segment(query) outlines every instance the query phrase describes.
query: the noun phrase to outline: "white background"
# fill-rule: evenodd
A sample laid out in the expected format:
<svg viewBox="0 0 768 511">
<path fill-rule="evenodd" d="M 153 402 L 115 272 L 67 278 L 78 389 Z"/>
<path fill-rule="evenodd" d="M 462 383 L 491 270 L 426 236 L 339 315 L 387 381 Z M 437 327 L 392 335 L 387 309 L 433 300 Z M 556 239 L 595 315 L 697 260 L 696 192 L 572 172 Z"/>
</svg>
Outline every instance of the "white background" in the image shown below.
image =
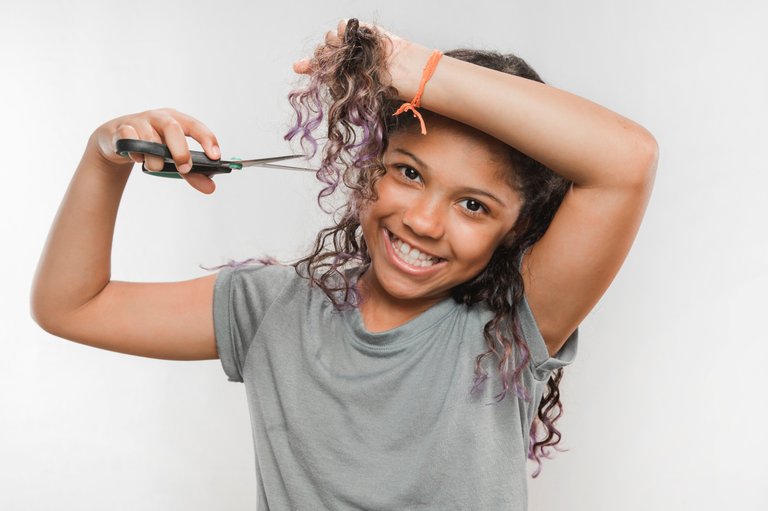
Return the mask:
<svg viewBox="0 0 768 511">
<path fill-rule="evenodd" d="M 376 21 L 398 35 L 438 49 L 467 46 L 519 53 L 551 84 L 600 103 L 646 126 L 658 139 L 661 155 L 654 192 L 639 237 L 614 283 L 581 327 L 580 353 L 560 384 L 566 413 L 559 423 L 566 451 L 545 462 L 541 477 L 530 481 L 530 510 L 755 510 L 768 508 L 765 363 L 768 352 L 764 322 L 768 281 L 766 122 L 768 108 L 767 9 L 764 2 L 649 1 L 391 1 L 377 5 L 348 1 L 300 2 L 104 1 L 3 2 L 0 20 L 0 148 L 2 152 L 0 378 L 0 510 L 247 510 L 256 507 L 255 470 L 244 387 L 227 381 L 218 361 L 172 362 L 120 355 L 61 340 L 44 332 L 29 317 L 29 289 L 47 232 L 91 132 L 111 117 L 169 105 L 200 119 L 216 132 L 225 156 L 255 157 L 284 153 L 289 146 L 282 139 L 292 117 L 285 95 L 297 82 L 290 64 L 308 54 L 341 17 Z M 199 268 L 266 253 L 286 259 L 305 252 L 315 231 L 327 222 L 316 207 L 313 175 L 253 169 L 216 177 L 217 192 L 206 197 L 182 182 L 145 176 L 137 166 L 127 185 L 115 228 L 112 279 L 140 281 L 182 281 L 209 273 Z"/>
</svg>

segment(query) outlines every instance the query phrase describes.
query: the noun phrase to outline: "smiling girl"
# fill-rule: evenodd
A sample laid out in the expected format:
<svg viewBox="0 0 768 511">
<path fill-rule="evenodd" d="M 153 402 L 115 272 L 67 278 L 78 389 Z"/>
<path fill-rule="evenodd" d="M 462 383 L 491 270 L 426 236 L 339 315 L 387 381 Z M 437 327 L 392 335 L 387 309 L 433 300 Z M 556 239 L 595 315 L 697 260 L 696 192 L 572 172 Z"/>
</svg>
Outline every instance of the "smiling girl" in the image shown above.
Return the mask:
<svg viewBox="0 0 768 511">
<path fill-rule="evenodd" d="M 561 438 L 554 424 L 561 412 L 558 387 L 564 366 L 575 360 L 579 325 L 615 278 L 634 240 L 651 193 L 659 151 L 653 137 L 641 126 L 596 104 L 547 85 L 521 58 L 489 52 L 458 50 L 443 54 L 353 20 L 328 33 L 312 58 L 296 63 L 293 69 L 310 77 L 308 88 L 291 94 L 298 121 L 287 137 L 317 148 L 317 131 L 327 115 L 328 136 L 318 177 L 326 184 L 321 199 L 339 191 L 348 197 L 333 226 L 321 231 L 310 255 L 291 265 L 230 263 L 211 276 L 171 284 L 111 281 L 109 263 L 116 212 L 131 166 L 145 158 L 133 153 L 130 162 L 115 154 L 115 139 L 132 138 L 167 143 L 182 176 L 199 191 L 211 194 L 216 187 L 208 177 L 190 172 L 186 135 L 197 140 L 211 159 L 220 155 L 216 138 L 201 122 L 172 109 L 155 110 L 113 119 L 94 131 L 53 226 L 33 284 L 32 311 L 35 321 L 54 335 L 105 349 L 144 356 L 182 360 L 220 358 L 229 380 L 245 382 L 251 415 L 259 479 L 259 506 L 269 509 L 524 509 L 527 504 L 526 458 L 539 462 Z M 163 161 L 147 156 L 146 168 L 160 171 Z"/>
</svg>

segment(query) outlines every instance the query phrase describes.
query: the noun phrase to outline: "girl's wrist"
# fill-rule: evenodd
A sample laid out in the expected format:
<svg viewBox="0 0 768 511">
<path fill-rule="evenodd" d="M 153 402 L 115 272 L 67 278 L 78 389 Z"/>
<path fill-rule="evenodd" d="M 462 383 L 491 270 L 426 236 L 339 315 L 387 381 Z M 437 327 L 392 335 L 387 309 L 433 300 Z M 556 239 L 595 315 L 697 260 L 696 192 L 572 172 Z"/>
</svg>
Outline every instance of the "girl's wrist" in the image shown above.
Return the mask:
<svg viewBox="0 0 768 511">
<path fill-rule="evenodd" d="M 389 71 L 391 76 L 392 84 L 398 91 L 399 98 L 405 101 L 409 101 L 413 99 L 418 90 L 424 68 L 434 50 L 409 41 L 401 40 L 394 45 L 393 53 L 390 59 Z"/>
</svg>

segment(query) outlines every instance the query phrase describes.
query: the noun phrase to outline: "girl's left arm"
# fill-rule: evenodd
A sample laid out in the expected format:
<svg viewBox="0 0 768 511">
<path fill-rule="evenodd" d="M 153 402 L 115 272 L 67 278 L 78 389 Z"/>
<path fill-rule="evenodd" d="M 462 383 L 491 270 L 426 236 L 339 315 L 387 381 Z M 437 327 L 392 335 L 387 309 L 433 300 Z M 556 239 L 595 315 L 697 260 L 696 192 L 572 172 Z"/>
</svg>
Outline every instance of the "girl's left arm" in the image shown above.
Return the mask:
<svg viewBox="0 0 768 511">
<path fill-rule="evenodd" d="M 593 102 L 554 87 L 443 56 L 425 87 L 421 101 L 423 107 L 481 130 L 518 149 L 574 183 L 568 192 L 545 234 L 524 257 L 522 274 L 528 301 L 551 355 L 556 354 L 610 285 L 623 263 L 637 234 L 652 190 L 658 158 L 658 146 L 653 136 L 640 125 Z M 408 102 L 416 92 L 424 66 L 433 50 L 400 39 L 390 63 L 393 84 Z"/>
</svg>

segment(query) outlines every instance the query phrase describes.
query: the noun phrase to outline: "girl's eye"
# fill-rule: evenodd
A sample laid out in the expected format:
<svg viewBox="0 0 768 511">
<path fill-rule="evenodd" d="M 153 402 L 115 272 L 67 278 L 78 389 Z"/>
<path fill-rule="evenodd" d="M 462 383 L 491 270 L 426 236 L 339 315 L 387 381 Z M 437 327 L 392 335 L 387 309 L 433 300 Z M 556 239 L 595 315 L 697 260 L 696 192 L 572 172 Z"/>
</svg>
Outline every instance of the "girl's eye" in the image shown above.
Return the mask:
<svg viewBox="0 0 768 511">
<path fill-rule="evenodd" d="M 478 215 L 489 212 L 486 206 L 485 206 L 479 201 L 470 198 L 460 201 L 465 204 L 465 210 L 469 213 L 473 215 Z"/>
<path fill-rule="evenodd" d="M 421 178 L 418 171 L 406 165 L 397 165 L 396 167 L 401 174 L 409 181 L 414 181 Z"/>
</svg>

